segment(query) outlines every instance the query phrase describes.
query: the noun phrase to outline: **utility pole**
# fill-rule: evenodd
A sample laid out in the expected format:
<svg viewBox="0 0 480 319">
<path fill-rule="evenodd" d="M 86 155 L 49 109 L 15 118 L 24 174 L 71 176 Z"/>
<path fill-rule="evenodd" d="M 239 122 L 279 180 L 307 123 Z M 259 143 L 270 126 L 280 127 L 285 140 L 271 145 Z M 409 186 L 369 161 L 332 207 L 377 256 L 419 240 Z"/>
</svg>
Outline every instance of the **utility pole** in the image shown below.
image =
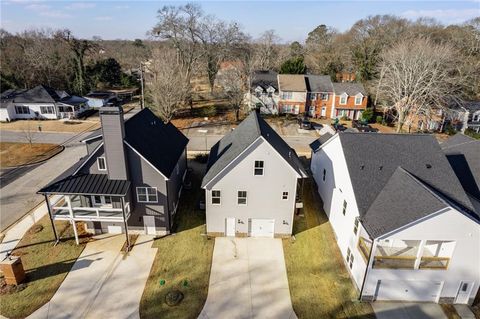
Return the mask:
<svg viewBox="0 0 480 319">
<path fill-rule="evenodd" d="M 143 109 L 145 104 L 144 95 L 144 86 L 143 69 L 143 64 L 144 63 L 140 62 L 140 66 L 141 86 L 141 109 Z"/>
</svg>

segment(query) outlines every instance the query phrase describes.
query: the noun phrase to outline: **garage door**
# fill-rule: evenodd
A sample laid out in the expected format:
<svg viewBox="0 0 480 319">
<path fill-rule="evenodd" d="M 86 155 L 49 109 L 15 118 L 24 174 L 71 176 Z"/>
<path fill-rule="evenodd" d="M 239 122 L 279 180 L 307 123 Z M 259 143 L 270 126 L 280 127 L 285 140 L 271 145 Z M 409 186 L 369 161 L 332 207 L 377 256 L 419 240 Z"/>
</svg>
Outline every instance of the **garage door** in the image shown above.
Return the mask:
<svg viewBox="0 0 480 319">
<path fill-rule="evenodd" d="M 122 228 L 121 226 L 113 225 L 108 225 L 107 228 L 108 233 L 113 234 L 121 234 L 122 232 Z"/>
<path fill-rule="evenodd" d="M 250 236 L 255 237 L 274 237 L 274 226 L 275 220 L 273 219 L 251 219 L 250 232 Z"/>
<path fill-rule="evenodd" d="M 387 300 L 410 301 L 420 301 L 437 302 L 442 286 L 442 282 L 420 281 L 407 281 L 385 280 L 379 280 L 377 286 L 376 300 Z"/>
</svg>

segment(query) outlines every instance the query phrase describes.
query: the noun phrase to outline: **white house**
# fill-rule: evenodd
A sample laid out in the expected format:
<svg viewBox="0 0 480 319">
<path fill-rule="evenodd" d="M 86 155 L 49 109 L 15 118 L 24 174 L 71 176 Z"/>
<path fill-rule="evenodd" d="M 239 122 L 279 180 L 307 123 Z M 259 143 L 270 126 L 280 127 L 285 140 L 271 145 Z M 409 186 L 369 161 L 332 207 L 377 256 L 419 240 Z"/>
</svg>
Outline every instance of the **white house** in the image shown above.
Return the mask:
<svg viewBox="0 0 480 319">
<path fill-rule="evenodd" d="M 286 237 L 291 236 L 299 180 L 307 176 L 296 153 L 256 112 L 252 112 L 237 128 L 226 135 L 212 147 L 207 165 L 207 170 L 202 182 L 202 187 L 205 191 L 206 205 L 206 220 L 207 234 L 211 236 L 266 237 Z"/>
<path fill-rule="evenodd" d="M 9 121 L 17 119 L 50 119 L 75 118 L 84 111 L 88 109 L 87 100 L 81 97 L 68 95 L 65 91 L 56 91 L 52 88 L 43 85 L 39 85 L 31 89 L 8 90 L 2 93 L 0 105 L 0 121 Z"/>
<path fill-rule="evenodd" d="M 279 112 L 278 108 L 279 96 L 277 73 L 273 71 L 263 70 L 257 70 L 252 73 L 250 80 L 250 90 L 245 95 L 245 99 L 252 110 L 258 108 L 262 114 L 278 114 Z"/>
<path fill-rule="evenodd" d="M 332 136 L 328 134 L 311 144 L 312 150 L 311 170 L 341 251 L 352 278 L 359 290 L 361 299 L 366 301 L 383 300 L 422 301 L 471 304 L 478 290 L 480 281 L 480 219 L 435 138 L 430 135 L 374 134 L 369 133 L 339 133 Z"/>
</svg>

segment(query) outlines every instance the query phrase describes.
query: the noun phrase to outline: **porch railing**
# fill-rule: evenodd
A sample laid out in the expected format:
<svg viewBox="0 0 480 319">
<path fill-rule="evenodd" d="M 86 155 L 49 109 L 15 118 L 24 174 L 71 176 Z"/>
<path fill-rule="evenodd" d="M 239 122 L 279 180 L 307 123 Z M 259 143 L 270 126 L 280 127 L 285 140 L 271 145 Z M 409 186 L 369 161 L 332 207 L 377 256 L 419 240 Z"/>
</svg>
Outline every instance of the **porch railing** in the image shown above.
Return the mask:
<svg viewBox="0 0 480 319">
<path fill-rule="evenodd" d="M 52 207 L 54 218 L 59 219 L 69 219 L 73 218 L 75 220 L 88 220 L 92 221 L 101 220 L 118 220 L 123 221 L 123 215 L 122 208 L 96 207 L 69 207 L 67 202 L 63 202 L 64 205 L 59 206 L 57 205 Z M 127 220 L 130 215 L 130 204 L 128 201 L 125 205 L 125 213 Z"/>
<path fill-rule="evenodd" d="M 414 256 L 374 256 L 373 268 L 377 268 L 398 269 L 414 269 L 415 265 L 416 257 Z"/>
<path fill-rule="evenodd" d="M 449 264 L 450 258 L 446 257 L 421 257 L 421 258 L 419 266 L 420 269 L 447 269 Z"/>
</svg>

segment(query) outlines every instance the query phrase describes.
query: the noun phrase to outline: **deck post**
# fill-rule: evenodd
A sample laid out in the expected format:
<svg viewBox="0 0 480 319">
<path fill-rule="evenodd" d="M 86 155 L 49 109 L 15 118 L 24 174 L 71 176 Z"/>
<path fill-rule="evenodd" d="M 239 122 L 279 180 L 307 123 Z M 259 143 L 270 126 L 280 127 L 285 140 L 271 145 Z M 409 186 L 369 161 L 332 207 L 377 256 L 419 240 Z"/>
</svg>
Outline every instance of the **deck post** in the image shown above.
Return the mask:
<svg viewBox="0 0 480 319">
<path fill-rule="evenodd" d="M 125 209 L 125 201 L 123 196 L 121 199 L 121 201 L 122 211 L 124 223 L 124 226 L 126 235 L 127 249 L 126 247 L 127 253 L 130 249 L 130 241 L 128 232 L 128 228 L 126 216 Z"/>
<path fill-rule="evenodd" d="M 73 210 L 72 208 L 70 196 L 65 195 L 66 203 L 67 201 L 67 206 L 69 210 L 70 216 L 70 221 L 73 227 L 75 238 L 76 244 L 79 245 L 79 240 L 78 233 L 76 225 L 73 214 Z"/>
<path fill-rule="evenodd" d="M 418 248 L 418 249 L 414 266 L 414 269 L 419 269 L 420 263 L 421 263 L 421 259 L 423 255 L 424 249 L 426 242 L 426 240 L 421 240 L 420 244 Z"/>
<path fill-rule="evenodd" d="M 51 206 L 48 195 L 45 192 L 44 196 L 50 221 L 51 222 L 51 226 L 54 234 L 55 240 L 55 246 L 59 241 L 59 239 L 54 222 L 53 215 L 52 211 Z"/>
</svg>

